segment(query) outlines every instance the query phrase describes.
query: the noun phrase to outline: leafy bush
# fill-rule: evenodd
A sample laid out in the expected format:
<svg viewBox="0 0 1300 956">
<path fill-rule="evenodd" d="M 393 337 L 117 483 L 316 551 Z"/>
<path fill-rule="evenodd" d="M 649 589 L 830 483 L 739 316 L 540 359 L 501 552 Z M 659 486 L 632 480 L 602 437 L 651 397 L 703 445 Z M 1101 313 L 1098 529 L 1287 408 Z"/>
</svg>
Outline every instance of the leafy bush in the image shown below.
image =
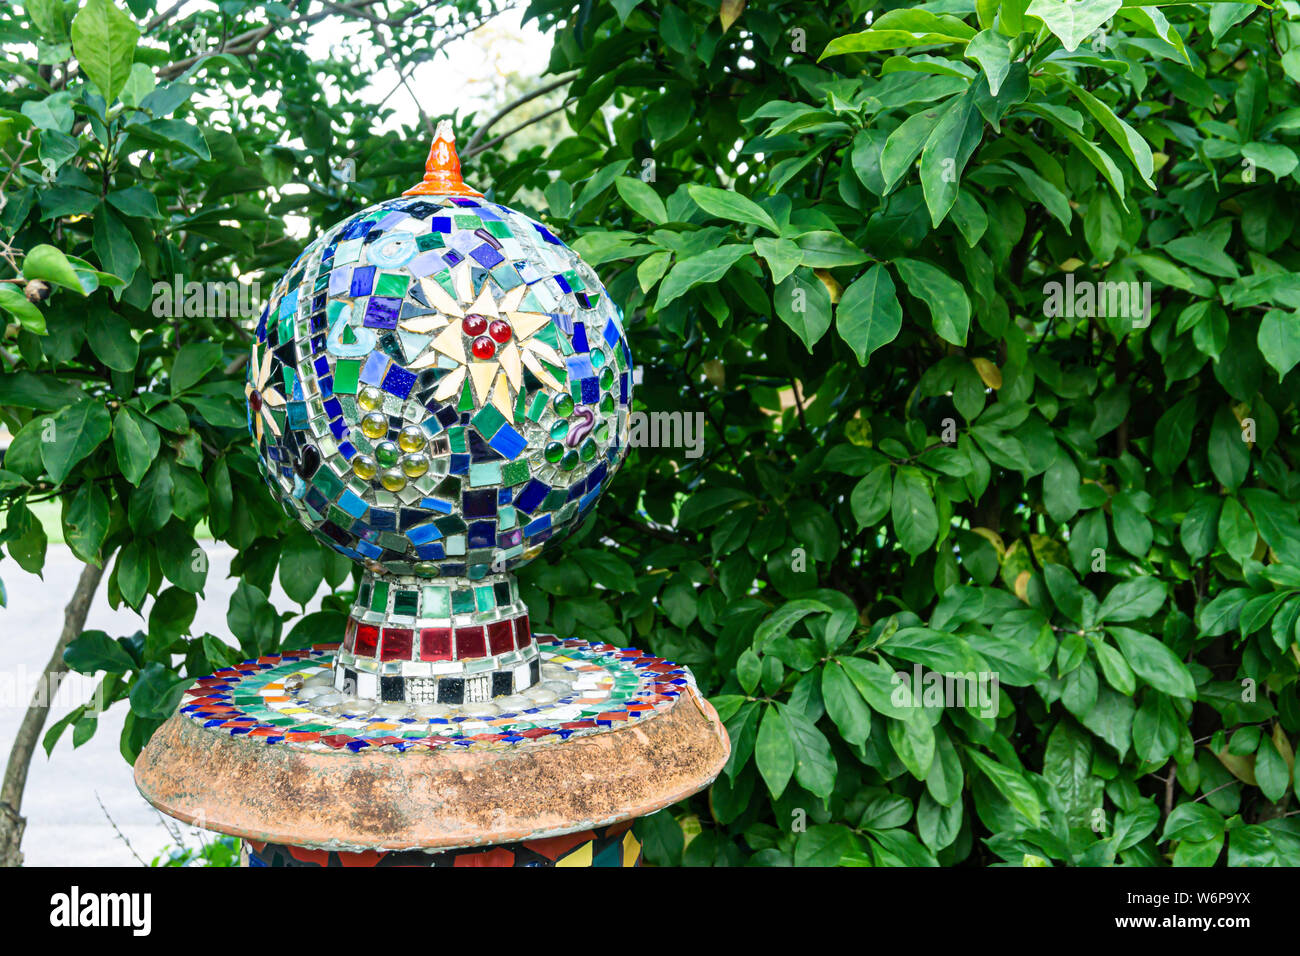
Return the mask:
<svg viewBox="0 0 1300 956">
<path fill-rule="evenodd" d="M 884 865 L 1300 863 L 1300 829 L 1294 817 L 1300 555 L 1294 365 L 1300 360 L 1300 266 L 1289 203 L 1296 200 L 1300 12 L 1235 3 L 1121 6 L 1120 0 L 947 0 L 884 11 L 865 2 L 533 0 L 529 12 L 554 33 L 551 73 L 567 77 L 567 135 L 552 143 L 467 157 L 467 178 L 497 199 L 543 217 L 596 266 L 624 311 L 643 376 L 637 406 L 704 431 L 697 447 L 681 429 L 634 451 L 596 517 L 561 554 L 522 573 L 537 629 L 637 644 L 690 665 L 730 729 L 734 757 L 709 792 L 638 823 L 651 862 Z M 77 49 L 104 19 L 110 63 L 127 32 L 108 0 L 66 5 L 50 0 L 0 11 L 4 41 L 44 38 L 0 99 L 0 146 L 12 162 L 1 218 L 12 276 L 55 284 L 49 300 L 30 306 L 18 281 L 0 295 L 16 324 L 7 332 L 0 403 L 14 439 L 2 473 L 8 552 L 30 570 L 41 567 L 45 537 L 27 504 L 58 497 L 69 542 L 84 559 L 110 561 L 109 598 L 149 609 L 147 631 L 126 639 L 86 633 L 68 651 L 77 670 L 106 671 L 109 697 L 131 699 L 124 754 L 133 757 L 191 676 L 231 659 L 337 631 L 346 591 L 290 628 L 265 598 L 276 573 L 294 601 L 346 586 L 347 571 L 286 524 L 257 483 L 243 428 L 239 323 L 152 316 L 152 281 L 259 273 L 266 289 L 297 252 L 282 217 L 307 216 L 316 229 L 405 186 L 425 150 L 424 132 L 375 136 L 350 63 L 308 63 L 291 34 L 196 62 L 218 32 L 241 38 L 265 16 L 248 3 L 153 27 L 126 74 Z M 202 578 L 189 562 L 199 521 L 238 550 L 229 623 L 240 650 L 190 630 Z M 386 10 L 398 60 L 419 56 L 417 4 L 386 3 Z M 948 706 L 930 675 L 974 674 L 995 697 Z M 345 185 L 330 170 L 339 155 L 355 158 L 359 181 Z M 323 106 L 327 81 L 346 93 L 337 109 Z M 148 27 L 154 3 L 132 0 L 131 11 Z"/>
</svg>

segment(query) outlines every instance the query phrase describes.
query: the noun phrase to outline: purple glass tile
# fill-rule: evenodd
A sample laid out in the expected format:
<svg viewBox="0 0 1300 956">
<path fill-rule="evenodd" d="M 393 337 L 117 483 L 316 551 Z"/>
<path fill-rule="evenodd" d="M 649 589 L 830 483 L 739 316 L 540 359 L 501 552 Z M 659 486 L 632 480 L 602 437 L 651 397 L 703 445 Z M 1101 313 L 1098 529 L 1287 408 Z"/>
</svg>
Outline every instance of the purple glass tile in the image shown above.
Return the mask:
<svg viewBox="0 0 1300 956">
<path fill-rule="evenodd" d="M 372 328 L 394 329 L 397 325 L 402 299 L 394 297 L 388 297 L 372 296 L 368 302 L 364 323 L 365 327 Z"/>
</svg>

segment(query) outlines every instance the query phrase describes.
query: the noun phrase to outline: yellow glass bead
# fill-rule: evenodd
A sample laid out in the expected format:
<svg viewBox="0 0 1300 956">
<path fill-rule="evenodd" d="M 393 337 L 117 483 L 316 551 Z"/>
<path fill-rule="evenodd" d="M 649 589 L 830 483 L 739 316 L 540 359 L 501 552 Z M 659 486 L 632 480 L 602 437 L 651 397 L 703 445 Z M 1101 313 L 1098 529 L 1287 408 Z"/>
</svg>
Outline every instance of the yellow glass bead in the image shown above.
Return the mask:
<svg viewBox="0 0 1300 956">
<path fill-rule="evenodd" d="M 382 408 L 384 395 L 381 389 L 375 386 L 365 386 L 358 391 L 357 400 L 357 404 L 363 409 L 367 411 L 373 411 Z"/>
<path fill-rule="evenodd" d="M 405 475 L 411 478 L 419 477 L 427 472 L 429 465 L 428 457 L 422 453 L 416 453 L 405 455 L 401 461 L 401 468 Z"/>
<path fill-rule="evenodd" d="M 365 480 L 371 480 L 377 473 L 377 465 L 373 458 L 363 454 L 358 454 L 352 460 L 351 465 L 354 474 Z"/>
<path fill-rule="evenodd" d="M 389 424 L 387 416 L 379 412 L 370 412 L 362 418 L 361 428 L 364 435 L 371 439 L 380 439 L 387 435 Z"/>
<path fill-rule="evenodd" d="M 406 485 L 406 478 L 399 469 L 388 469 L 383 472 L 380 477 L 381 483 L 385 489 L 391 492 L 397 492 L 402 490 Z"/>
<path fill-rule="evenodd" d="M 402 451 L 410 453 L 423 451 L 427 444 L 427 437 L 423 429 L 414 425 L 408 425 L 401 430 L 398 440 L 398 444 Z"/>
</svg>

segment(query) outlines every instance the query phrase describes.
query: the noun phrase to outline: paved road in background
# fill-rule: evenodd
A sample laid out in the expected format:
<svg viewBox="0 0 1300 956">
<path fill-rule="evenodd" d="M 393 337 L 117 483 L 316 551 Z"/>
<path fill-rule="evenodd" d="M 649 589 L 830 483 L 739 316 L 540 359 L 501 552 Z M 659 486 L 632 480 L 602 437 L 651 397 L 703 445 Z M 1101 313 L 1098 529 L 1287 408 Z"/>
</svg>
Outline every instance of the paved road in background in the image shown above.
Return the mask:
<svg viewBox="0 0 1300 956">
<path fill-rule="evenodd" d="M 69 728 L 48 758 L 39 746 L 33 759 L 21 810 L 28 820 L 23 846 L 26 865 L 137 866 L 141 864 L 114 830 L 114 823 L 145 863 L 175 844 L 160 815 L 139 796 L 118 745 L 127 705 L 121 701 L 101 716 L 96 735 L 74 751 Z M 0 574 L 8 593 L 8 607 L 0 610 L 0 764 L 5 762 L 33 689 L 61 630 L 65 608 L 75 588 L 82 565 L 65 545 L 50 545 L 43 579 L 26 573 L 7 557 L 0 559 Z M 237 582 L 228 577 L 233 549 L 208 543 L 209 571 L 205 596 L 200 597 L 194 630 L 225 636 L 227 607 Z M 106 631 L 111 636 L 131 634 L 145 626 L 140 616 L 125 607 L 115 611 L 108 605 L 103 582 L 85 626 Z M 98 682 L 93 678 L 71 675 L 66 683 L 77 681 L 76 692 L 62 690 L 50 714 L 50 725 L 86 699 Z M 173 822 L 191 846 L 211 836 Z M 277 586 L 270 599 L 281 610 L 297 608 Z M 308 608 L 317 610 L 319 599 Z"/>
</svg>

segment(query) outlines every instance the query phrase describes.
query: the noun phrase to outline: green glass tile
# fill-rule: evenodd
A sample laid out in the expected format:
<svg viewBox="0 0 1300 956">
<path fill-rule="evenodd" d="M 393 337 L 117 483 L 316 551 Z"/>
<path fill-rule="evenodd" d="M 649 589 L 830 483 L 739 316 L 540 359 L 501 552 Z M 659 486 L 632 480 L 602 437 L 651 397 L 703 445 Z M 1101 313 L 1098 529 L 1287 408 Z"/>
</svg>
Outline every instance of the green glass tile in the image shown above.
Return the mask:
<svg viewBox="0 0 1300 956">
<path fill-rule="evenodd" d="M 377 543 L 389 549 L 401 553 L 409 544 L 409 539 L 401 534 L 393 532 L 382 532 L 377 535 Z"/>
<path fill-rule="evenodd" d="M 378 296 L 390 296 L 401 297 L 405 295 L 410 281 L 409 276 L 386 272 L 381 273 L 376 284 L 374 294 Z"/>
<path fill-rule="evenodd" d="M 477 216 L 468 214 L 459 214 L 452 217 L 454 226 L 458 230 L 468 230 L 472 231 L 480 228 L 483 224 L 482 220 Z"/>
<path fill-rule="evenodd" d="M 535 394 L 527 414 L 527 418 L 532 421 L 539 421 L 547 405 L 547 394 L 543 391 L 539 391 Z"/>
<path fill-rule="evenodd" d="M 514 238 L 514 235 L 509 225 L 503 221 L 498 220 L 496 221 L 489 221 L 485 224 L 488 232 L 496 238 Z"/>
<path fill-rule="evenodd" d="M 308 723 L 297 725 L 292 728 L 294 732 L 320 732 L 333 731 L 337 729 L 336 725 L 320 723 Z"/>
<path fill-rule="evenodd" d="M 458 403 L 457 410 L 461 412 L 470 412 L 474 410 L 476 406 L 472 392 L 470 376 L 466 376 L 460 399 Z"/>
<path fill-rule="evenodd" d="M 359 359 L 341 359 L 336 362 L 333 383 L 333 393 L 355 394 L 357 390 L 358 380 L 361 363 Z"/>
<path fill-rule="evenodd" d="M 386 581 L 376 581 L 374 584 L 373 594 L 370 604 L 370 609 L 377 612 L 386 613 L 389 590 L 390 586 Z"/>
<path fill-rule="evenodd" d="M 545 496 L 540 509 L 542 511 L 552 511 L 561 506 L 567 499 L 567 490 L 554 489 Z"/>
<path fill-rule="evenodd" d="M 491 586 L 481 586 L 474 589 L 475 604 L 478 611 L 485 612 L 492 610 L 495 606 L 495 597 Z"/>
<path fill-rule="evenodd" d="M 445 243 L 440 233 L 435 232 L 417 237 L 416 243 L 421 252 L 425 252 L 444 247 Z"/>
<path fill-rule="evenodd" d="M 568 270 L 562 273 L 564 278 L 574 292 L 582 292 L 586 290 L 585 284 L 576 271 Z"/>
<path fill-rule="evenodd" d="M 444 618 L 450 615 L 450 608 L 449 589 L 445 587 L 431 586 L 424 586 L 423 591 L 423 607 L 422 612 L 424 617 Z"/>
<path fill-rule="evenodd" d="M 469 470 L 470 487 L 484 487 L 502 484 L 502 469 L 500 461 L 483 463 L 471 464 Z"/>
<path fill-rule="evenodd" d="M 454 453 L 467 453 L 467 445 L 464 431 L 466 430 L 461 426 L 454 426 L 448 429 L 448 437 L 450 446 L 450 450 Z"/>
<path fill-rule="evenodd" d="M 394 614 L 409 616 L 416 616 L 418 609 L 418 592 L 414 590 L 398 590 L 394 598 Z"/>
<path fill-rule="evenodd" d="M 475 610 L 475 601 L 474 592 L 469 589 L 457 589 L 452 592 L 452 610 L 454 614 L 468 613 Z"/>
<path fill-rule="evenodd" d="M 463 532 L 467 530 L 467 526 L 463 520 L 457 515 L 449 515 L 435 520 L 434 523 L 441 533 L 447 536 Z"/>
<path fill-rule="evenodd" d="M 516 421 L 522 420 L 525 416 L 525 404 L 526 406 L 525 390 L 521 388 L 517 395 L 514 413 Z"/>
<path fill-rule="evenodd" d="M 494 405 L 488 404 L 472 417 L 471 424 L 486 438 L 493 437 L 505 422 L 504 416 L 498 411 Z"/>
<path fill-rule="evenodd" d="M 501 484 L 508 486 L 515 486 L 527 481 L 530 476 L 530 468 L 527 461 L 520 460 L 503 464 L 501 471 Z"/>
<path fill-rule="evenodd" d="M 517 513 L 513 506 L 505 505 L 498 507 L 498 530 L 503 531 L 507 531 L 514 528 L 517 522 Z"/>
<path fill-rule="evenodd" d="M 311 482 L 328 499 L 335 499 L 343 489 L 343 482 L 328 468 L 323 467 L 318 469 Z"/>
</svg>

